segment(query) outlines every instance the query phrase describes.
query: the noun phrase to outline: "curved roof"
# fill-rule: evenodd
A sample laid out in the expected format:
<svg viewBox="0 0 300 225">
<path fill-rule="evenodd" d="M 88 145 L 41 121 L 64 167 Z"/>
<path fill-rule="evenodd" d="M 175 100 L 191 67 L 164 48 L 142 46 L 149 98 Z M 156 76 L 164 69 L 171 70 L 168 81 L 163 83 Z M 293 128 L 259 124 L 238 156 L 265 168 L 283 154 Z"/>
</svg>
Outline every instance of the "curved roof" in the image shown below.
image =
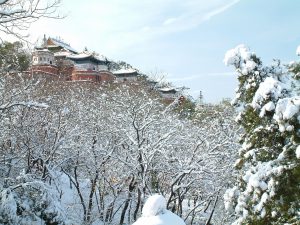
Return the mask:
<svg viewBox="0 0 300 225">
<path fill-rule="evenodd" d="M 113 71 L 113 74 L 117 74 L 115 75 L 122 74 L 128 74 L 137 73 L 138 71 L 138 70 L 131 68 L 127 68 L 129 69 L 122 69 L 115 71 Z"/>
<path fill-rule="evenodd" d="M 68 44 L 64 42 L 61 40 L 53 38 L 49 38 L 48 40 L 53 43 L 53 45 L 49 44 L 47 46 L 48 48 L 55 47 L 59 46 L 71 52 L 75 53 L 79 52 L 73 48 Z"/>
<path fill-rule="evenodd" d="M 171 93 L 169 92 L 175 93 L 178 91 L 174 88 L 170 87 L 165 87 L 157 89 L 161 92 L 166 93 Z"/>
<path fill-rule="evenodd" d="M 98 56 L 92 53 L 88 53 L 85 52 L 77 54 L 73 54 L 66 56 L 70 59 L 77 60 L 88 59 L 90 58 L 95 60 L 97 61 L 106 62 L 107 60 L 107 58 L 103 56 L 102 55 Z"/>
<path fill-rule="evenodd" d="M 55 51 L 54 56 L 59 57 L 68 57 L 71 53 L 68 51 L 58 51 L 60 52 L 56 52 Z"/>
</svg>

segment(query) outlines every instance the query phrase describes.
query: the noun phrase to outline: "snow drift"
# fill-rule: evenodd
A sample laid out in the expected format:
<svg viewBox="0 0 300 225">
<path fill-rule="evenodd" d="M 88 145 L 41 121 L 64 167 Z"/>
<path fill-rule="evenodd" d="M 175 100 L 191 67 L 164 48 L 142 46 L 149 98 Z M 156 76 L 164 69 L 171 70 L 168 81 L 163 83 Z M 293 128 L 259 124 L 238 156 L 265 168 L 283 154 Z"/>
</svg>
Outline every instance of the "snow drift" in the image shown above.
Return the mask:
<svg viewBox="0 0 300 225">
<path fill-rule="evenodd" d="M 184 221 L 178 216 L 170 211 L 166 209 L 166 199 L 161 195 L 155 194 L 157 195 L 150 196 L 147 200 L 143 208 L 142 212 L 142 216 L 134 223 L 131 225 L 186 225 Z"/>
</svg>

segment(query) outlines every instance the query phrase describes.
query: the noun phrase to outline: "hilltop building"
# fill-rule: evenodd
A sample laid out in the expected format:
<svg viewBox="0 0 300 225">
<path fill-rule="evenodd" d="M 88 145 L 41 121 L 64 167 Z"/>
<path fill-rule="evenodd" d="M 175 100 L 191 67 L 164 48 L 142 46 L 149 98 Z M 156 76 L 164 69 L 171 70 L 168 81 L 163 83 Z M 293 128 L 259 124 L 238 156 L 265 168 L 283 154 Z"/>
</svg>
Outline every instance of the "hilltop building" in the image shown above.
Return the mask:
<svg viewBox="0 0 300 225">
<path fill-rule="evenodd" d="M 59 79 L 75 81 L 81 80 L 99 82 L 113 82 L 116 78 L 114 74 L 108 70 L 108 65 L 109 61 L 103 56 L 99 56 L 95 53 L 90 53 L 86 51 L 79 53 L 69 45 L 60 40 L 48 37 L 48 39 L 44 36 L 43 42 L 40 46 L 36 47 L 32 55 L 32 64 L 30 72 L 34 75 L 43 75 L 51 79 Z"/>
<path fill-rule="evenodd" d="M 134 83 L 137 82 L 140 75 L 139 71 L 124 62 L 118 63 L 109 60 L 104 56 L 89 52 L 85 49 L 83 52 L 79 52 L 63 41 L 58 39 L 44 36 L 41 44 L 35 48 L 35 49 L 32 53 L 32 64 L 29 73 L 34 76 L 42 76 L 48 79 L 52 80 L 79 81 L 90 81 L 99 83 L 106 82 L 130 82 Z M 160 96 L 168 102 L 170 102 L 179 97 L 180 93 L 176 88 L 166 86 L 162 87 L 155 81 L 148 80 L 147 83 L 150 89 L 155 91 L 160 94 Z"/>
<path fill-rule="evenodd" d="M 41 46 L 36 47 L 37 49 L 42 48 L 42 49 L 46 48 L 52 52 L 54 52 L 54 53 L 63 51 L 68 52 L 74 54 L 78 54 L 78 51 L 71 47 L 70 44 L 68 44 L 61 40 L 57 38 L 53 38 L 49 37 L 47 40 L 46 35 L 44 35 L 43 42 L 42 40 Z"/>
<path fill-rule="evenodd" d="M 175 88 L 171 87 L 162 87 L 164 88 L 159 88 L 157 89 L 161 96 L 166 99 L 171 100 L 179 97 L 179 93 Z"/>
<path fill-rule="evenodd" d="M 32 65 L 31 72 L 34 74 L 39 74 L 41 73 L 45 75 L 52 76 L 56 78 L 58 78 L 58 68 L 55 64 L 55 59 L 53 53 L 51 52 L 47 49 L 38 49 L 32 53 Z"/>
<path fill-rule="evenodd" d="M 137 70 L 132 68 L 127 68 L 129 69 L 122 69 L 115 71 L 113 71 L 113 74 L 116 76 L 116 80 L 119 81 L 137 81 L 138 73 L 138 71 Z"/>
</svg>

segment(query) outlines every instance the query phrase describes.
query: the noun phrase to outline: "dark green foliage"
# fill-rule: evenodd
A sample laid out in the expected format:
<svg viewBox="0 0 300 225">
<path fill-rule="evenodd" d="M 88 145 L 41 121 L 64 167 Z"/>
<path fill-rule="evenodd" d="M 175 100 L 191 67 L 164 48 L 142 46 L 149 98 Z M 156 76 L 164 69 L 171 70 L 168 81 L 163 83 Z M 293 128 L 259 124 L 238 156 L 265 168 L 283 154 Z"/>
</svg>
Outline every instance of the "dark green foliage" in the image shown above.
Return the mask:
<svg viewBox="0 0 300 225">
<path fill-rule="evenodd" d="M 23 48 L 23 44 L 20 42 L 16 42 L 12 43 L 8 42 L 4 42 L 0 44 L 0 67 L 3 72 L 14 72 L 19 71 L 21 72 L 27 70 L 29 66 L 30 62 L 30 56 Z"/>
<path fill-rule="evenodd" d="M 276 111 L 278 106 L 282 107 L 281 102 L 287 102 L 292 105 L 297 99 L 300 92 L 296 93 L 299 88 L 297 81 L 300 70 L 300 64 L 294 63 L 288 66 L 288 72 L 280 65 L 280 61 L 276 60 L 274 65 L 268 66 L 262 66 L 260 59 L 243 47 L 239 47 L 234 50 L 238 57 L 245 58 L 245 61 L 237 63 L 236 61 L 230 64 L 235 66 L 238 74 L 239 85 L 235 102 L 241 112 L 239 116 L 238 121 L 244 131 L 241 141 L 243 148 L 239 150 L 240 158 L 235 167 L 242 173 L 237 179 L 238 183 L 237 187 L 238 193 L 233 202 L 237 210 L 237 216 L 240 220 L 238 224 L 252 224 L 256 225 L 273 224 L 299 224 L 300 218 L 299 214 L 300 210 L 300 165 L 295 153 L 300 142 L 299 127 L 299 111 L 293 114 L 289 111 L 287 112 L 293 116 L 282 116 L 286 109 L 281 108 Z M 268 104 L 274 106 L 268 109 L 264 108 Z M 247 54 L 252 54 L 249 58 Z M 251 67 L 254 63 L 255 67 Z"/>
<path fill-rule="evenodd" d="M 180 115 L 181 118 L 192 118 L 194 114 L 195 110 L 195 104 L 193 100 L 189 97 L 187 96 L 185 97 L 183 96 L 179 98 L 178 106 L 177 106 L 176 110 Z"/>
</svg>

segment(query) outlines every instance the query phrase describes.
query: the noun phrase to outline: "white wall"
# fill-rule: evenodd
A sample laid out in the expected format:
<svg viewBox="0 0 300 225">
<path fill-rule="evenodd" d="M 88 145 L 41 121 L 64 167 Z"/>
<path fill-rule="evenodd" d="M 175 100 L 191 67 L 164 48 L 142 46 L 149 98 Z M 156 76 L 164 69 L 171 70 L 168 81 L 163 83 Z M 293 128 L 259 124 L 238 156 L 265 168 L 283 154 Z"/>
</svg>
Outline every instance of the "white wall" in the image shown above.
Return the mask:
<svg viewBox="0 0 300 225">
<path fill-rule="evenodd" d="M 32 64 L 34 65 L 45 64 L 53 65 L 54 63 L 54 55 L 52 53 L 45 51 L 46 52 L 40 51 L 38 51 L 33 54 Z"/>
</svg>

